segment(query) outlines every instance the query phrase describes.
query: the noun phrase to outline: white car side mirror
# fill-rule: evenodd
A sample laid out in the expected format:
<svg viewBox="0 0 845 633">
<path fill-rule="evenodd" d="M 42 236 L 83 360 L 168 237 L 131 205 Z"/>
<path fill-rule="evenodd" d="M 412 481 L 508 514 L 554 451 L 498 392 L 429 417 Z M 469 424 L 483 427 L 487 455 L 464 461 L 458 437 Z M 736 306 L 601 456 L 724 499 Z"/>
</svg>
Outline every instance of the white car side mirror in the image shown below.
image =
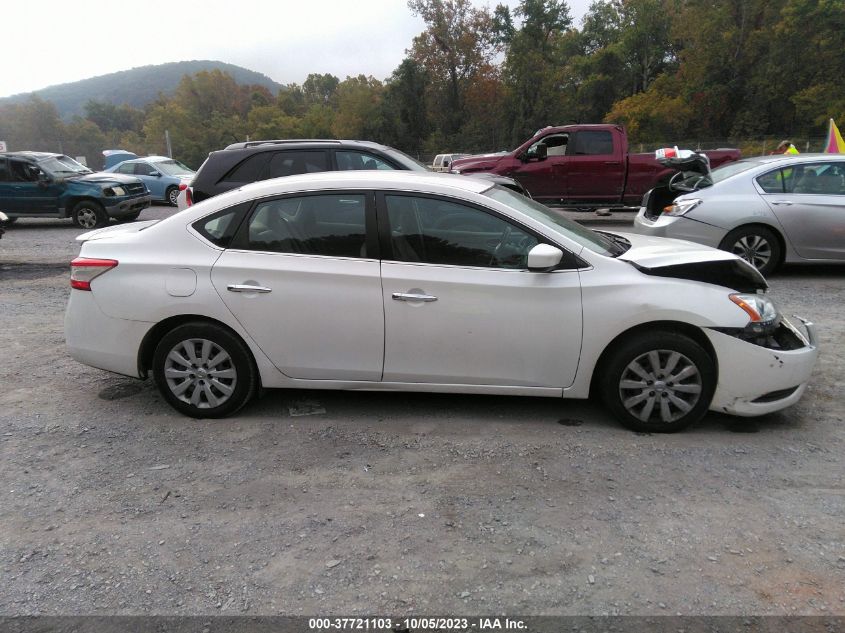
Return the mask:
<svg viewBox="0 0 845 633">
<path fill-rule="evenodd" d="M 546 244 L 538 244 L 529 251 L 527 259 L 527 266 L 530 271 L 548 271 L 559 265 L 563 257 L 563 253 L 559 248 Z"/>
</svg>

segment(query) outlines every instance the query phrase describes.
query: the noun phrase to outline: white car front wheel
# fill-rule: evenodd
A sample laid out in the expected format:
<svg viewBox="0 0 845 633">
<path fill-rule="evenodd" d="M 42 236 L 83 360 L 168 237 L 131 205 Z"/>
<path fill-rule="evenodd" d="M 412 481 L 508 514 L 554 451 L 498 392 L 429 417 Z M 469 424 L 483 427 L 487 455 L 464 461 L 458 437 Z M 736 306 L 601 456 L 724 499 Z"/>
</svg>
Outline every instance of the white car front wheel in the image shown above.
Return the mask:
<svg viewBox="0 0 845 633">
<path fill-rule="evenodd" d="M 623 340 L 602 367 L 601 388 L 605 403 L 624 425 L 637 431 L 654 432 L 676 432 L 703 418 L 707 411 L 715 389 L 716 381 L 715 363 L 706 351 L 694 340 L 682 334 L 667 331 L 648 333 Z"/>
</svg>

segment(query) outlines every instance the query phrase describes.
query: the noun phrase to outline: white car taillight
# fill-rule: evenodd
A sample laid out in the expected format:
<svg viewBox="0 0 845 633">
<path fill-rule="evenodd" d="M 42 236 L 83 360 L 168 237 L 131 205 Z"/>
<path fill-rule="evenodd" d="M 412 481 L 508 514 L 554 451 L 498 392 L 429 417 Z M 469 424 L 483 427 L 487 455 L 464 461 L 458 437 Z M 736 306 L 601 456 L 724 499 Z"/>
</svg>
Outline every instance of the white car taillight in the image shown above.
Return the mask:
<svg viewBox="0 0 845 633">
<path fill-rule="evenodd" d="M 71 263 L 71 287 L 75 289 L 90 291 L 91 287 L 90 285 L 92 280 L 110 270 L 118 265 L 118 261 L 109 259 L 98 259 L 81 257 L 74 259 Z"/>
</svg>

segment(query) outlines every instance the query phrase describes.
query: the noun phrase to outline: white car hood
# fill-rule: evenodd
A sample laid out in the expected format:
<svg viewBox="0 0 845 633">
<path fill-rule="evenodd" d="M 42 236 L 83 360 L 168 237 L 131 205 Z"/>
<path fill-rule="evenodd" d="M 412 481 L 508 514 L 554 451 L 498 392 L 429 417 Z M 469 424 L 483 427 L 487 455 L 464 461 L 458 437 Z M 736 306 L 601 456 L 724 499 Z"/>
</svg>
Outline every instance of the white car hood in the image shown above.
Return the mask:
<svg viewBox="0 0 845 633">
<path fill-rule="evenodd" d="M 718 249 L 682 240 L 613 232 L 630 242 L 631 246 L 627 251 L 619 256 L 619 260 L 628 262 L 645 274 L 659 276 L 683 279 L 713 284 L 735 289 L 742 292 L 755 292 L 766 289 L 768 285 L 764 277 L 749 263 L 735 255 Z"/>
<path fill-rule="evenodd" d="M 631 242 L 631 248 L 617 258 L 649 268 L 713 261 L 743 260 L 733 254 L 707 246 L 683 240 L 626 233 L 613 232 Z"/>
<path fill-rule="evenodd" d="M 76 241 L 83 242 L 134 233 L 153 225 L 161 220 L 149 220 L 147 221 L 134 222 L 105 227 L 84 233 L 76 237 Z"/>
</svg>

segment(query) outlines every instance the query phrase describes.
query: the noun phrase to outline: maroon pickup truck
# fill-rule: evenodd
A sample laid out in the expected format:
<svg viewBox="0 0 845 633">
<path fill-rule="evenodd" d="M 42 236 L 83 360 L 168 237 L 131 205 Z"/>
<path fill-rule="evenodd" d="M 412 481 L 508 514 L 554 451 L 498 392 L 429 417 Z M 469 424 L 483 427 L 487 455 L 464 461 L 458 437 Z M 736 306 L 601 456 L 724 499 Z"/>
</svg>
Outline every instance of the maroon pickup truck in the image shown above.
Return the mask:
<svg viewBox="0 0 845 633">
<path fill-rule="evenodd" d="M 507 154 L 475 156 L 453 161 L 450 172 L 466 174 L 486 172 L 515 178 L 528 190 L 533 198 L 546 201 L 560 201 L 568 205 L 579 207 L 614 206 L 639 206 L 644 194 L 676 171 L 660 165 L 652 154 L 628 154 L 627 134 L 622 126 L 607 124 L 591 124 L 543 128 L 515 150 Z M 708 156 L 712 168 L 727 162 L 738 160 L 741 156 L 739 149 L 721 149 L 702 152 Z"/>
</svg>

